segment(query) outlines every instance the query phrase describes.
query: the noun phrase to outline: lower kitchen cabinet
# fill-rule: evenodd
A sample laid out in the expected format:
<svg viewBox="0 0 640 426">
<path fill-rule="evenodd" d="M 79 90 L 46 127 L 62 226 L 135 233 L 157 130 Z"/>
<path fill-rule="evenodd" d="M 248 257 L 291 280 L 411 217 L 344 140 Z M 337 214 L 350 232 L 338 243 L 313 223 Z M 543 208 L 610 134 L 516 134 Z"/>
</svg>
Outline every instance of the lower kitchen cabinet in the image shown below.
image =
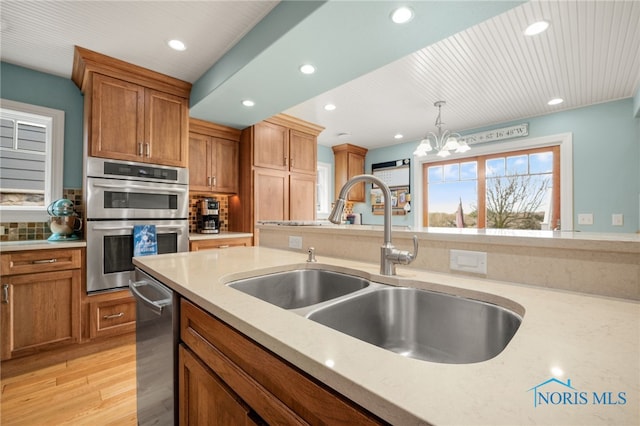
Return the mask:
<svg viewBox="0 0 640 426">
<path fill-rule="evenodd" d="M 24 251 L 2 254 L 1 261 L 3 274 L 0 322 L 1 339 L 0 359 L 4 360 L 78 343 L 81 335 L 80 312 L 82 277 L 82 249 L 80 248 Z"/>
<path fill-rule="evenodd" d="M 180 310 L 180 334 L 183 345 L 181 352 L 184 359 L 190 359 L 190 365 L 181 360 L 180 371 L 179 395 L 181 407 L 181 424 L 230 424 L 210 418 L 204 419 L 190 417 L 193 410 L 204 409 L 219 411 L 223 417 L 254 412 L 268 424 L 384 424 L 384 422 L 351 401 L 287 362 L 187 300 L 182 299 Z M 195 364 L 206 371 L 207 375 L 199 373 L 194 383 Z M 218 396 L 220 392 L 219 387 L 227 393 L 224 399 Z"/>
<path fill-rule="evenodd" d="M 180 344 L 179 351 L 179 386 L 182 391 L 179 396 L 179 425 L 251 425 L 262 424 L 259 418 L 240 398 L 188 349 Z"/>
<path fill-rule="evenodd" d="M 88 306 L 89 314 L 89 338 L 92 339 L 102 337 L 113 336 L 135 331 L 136 309 L 136 302 L 134 298 L 127 289 L 119 291 L 89 296 L 85 302 Z"/>
</svg>

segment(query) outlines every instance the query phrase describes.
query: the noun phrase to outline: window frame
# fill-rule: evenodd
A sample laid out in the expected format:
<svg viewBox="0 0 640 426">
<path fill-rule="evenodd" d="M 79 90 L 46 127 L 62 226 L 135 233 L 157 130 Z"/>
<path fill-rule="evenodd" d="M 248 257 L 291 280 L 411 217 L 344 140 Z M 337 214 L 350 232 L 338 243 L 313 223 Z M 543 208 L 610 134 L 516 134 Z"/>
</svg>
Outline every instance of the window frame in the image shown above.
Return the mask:
<svg viewBox="0 0 640 426">
<path fill-rule="evenodd" d="M 316 185 L 319 187 L 324 186 L 323 194 L 325 195 L 324 200 L 321 200 L 319 196 L 316 202 L 316 219 L 327 219 L 331 210 L 331 199 L 332 165 L 329 163 L 317 162 L 317 180 Z M 320 179 L 320 170 L 324 170 L 325 174 L 325 178 L 322 183 Z M 326 211 L 321 208 L 326 206 Z M 319 192 L 317 187 L 316 193 Z"/>
<path fill-rule="evenodd" d="M 9 110 L 16 115 L 23 115 L 26 120 L 33 120 L 33 116 L 38 116 L 38 120 L 45 118 L 51 131 L 50 140 L 46 147 L 45 176 L 45 194 L 43 206 L 0 206 L 1 222 L 43 222 L 48 220 L 47 207 L 51 202 L 62 197 L 63 189 L 64 129 L 65 111 L 4 99 L 0 99 L 0 109 Z"/>
<path fill-rule="evenodd" d="M 471 150 L 463 154 L 455 154 L 449 157 L 444 161 L 459 161 L 480 156 L 498 155 L 509 152 L 558 146 L 560 151 L 560 192 L 561 214 L 560 219 L 561 229 L 573 230 L 573 162 L 572 133 L 559 134 L 535 138 L 529 138 L 522 140 L 514 140 L 506 142 L 493 144 L 472 145 Z M 426 157 L 414 156 L 415 167 L 413 173 L 413 179 L 415 186 L 413 193 L 421 199 L 424 191 L 423 170 L 424 164 L 443 162 L 442 158 L 430 155 Z M 418 202 L 412 203 L 414 218 L 414 228 L 424 228 L 423 216 L 426 209 L 426 199 L 422 199 Z"/>
</svg>

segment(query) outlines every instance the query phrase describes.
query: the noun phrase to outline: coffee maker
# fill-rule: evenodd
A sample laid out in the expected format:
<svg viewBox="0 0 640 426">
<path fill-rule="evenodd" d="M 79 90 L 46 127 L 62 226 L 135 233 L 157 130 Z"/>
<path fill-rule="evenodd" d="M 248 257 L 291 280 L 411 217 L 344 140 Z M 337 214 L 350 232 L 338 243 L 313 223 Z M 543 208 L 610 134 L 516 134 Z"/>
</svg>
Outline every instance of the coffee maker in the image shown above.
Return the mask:
<svg viewBox="0 0 640 426">
<path fill-rule="evenodd" d="M 219 203 L 217 200 L 210 198 L 203 198 L 198 201 L 197 230 L 198 233 L 208 234 L 219 233 Z"/>
</svg>

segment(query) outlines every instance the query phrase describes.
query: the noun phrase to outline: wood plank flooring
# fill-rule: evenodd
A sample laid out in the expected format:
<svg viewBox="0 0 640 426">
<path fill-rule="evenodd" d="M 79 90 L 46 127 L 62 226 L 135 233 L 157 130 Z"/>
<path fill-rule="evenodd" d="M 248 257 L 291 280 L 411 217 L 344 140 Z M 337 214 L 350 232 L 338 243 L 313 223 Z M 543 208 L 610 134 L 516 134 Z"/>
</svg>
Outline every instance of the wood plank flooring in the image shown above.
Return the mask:
<svg viewBox="0 0 640 426">
<path fill-rule="evenodd" d="M 90 346 L 80 345 L 79 350 L 66 351 L 46 356 L 41 355 L 2 362 L 0 414 L 0 425 L 136 425 L 136 386 L 135 335 L 128 335 L 112 339 L 106 343 Z"/>
</svg>

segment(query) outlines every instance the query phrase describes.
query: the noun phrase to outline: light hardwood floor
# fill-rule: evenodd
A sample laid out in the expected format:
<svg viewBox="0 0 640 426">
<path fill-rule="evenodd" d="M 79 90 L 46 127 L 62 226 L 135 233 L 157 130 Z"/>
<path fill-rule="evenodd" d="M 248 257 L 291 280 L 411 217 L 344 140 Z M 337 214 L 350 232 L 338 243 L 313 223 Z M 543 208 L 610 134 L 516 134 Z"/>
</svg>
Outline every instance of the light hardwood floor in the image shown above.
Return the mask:
<svg viewBox="0 0 640 426">
<path fill-rule="evenodd" d="M 106 343 L 80 345 L 78 350 L 57 352 L 46 356 L 36 356 L 2 362 L 0 415 L 0 424 L 5 425 L 136 425 L 136 386 L 135 335 L 128 335 L 112 339 Z"/>
</svg>

